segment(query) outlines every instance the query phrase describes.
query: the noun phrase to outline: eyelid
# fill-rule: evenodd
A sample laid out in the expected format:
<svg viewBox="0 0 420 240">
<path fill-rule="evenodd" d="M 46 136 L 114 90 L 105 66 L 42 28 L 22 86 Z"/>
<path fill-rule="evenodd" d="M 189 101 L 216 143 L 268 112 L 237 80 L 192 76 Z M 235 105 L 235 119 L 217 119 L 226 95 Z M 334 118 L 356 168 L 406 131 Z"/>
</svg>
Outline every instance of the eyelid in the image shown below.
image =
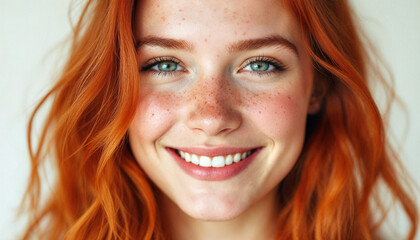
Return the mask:
<svg viewBox="0 0 420 240">
<path fill-rule="evenodd" d="M 272 65 L 275 69 L 273 70 L 273 69 L 267 72 L 268 71 L 262 72 L 257 73 L 259 74 L 264 73 L 268 73 L 272 71 L 276 71 L 276 70 L 281 71 L 287 70 L 287 68 L 285 64 L 284 64 L 280 61 L 276 59 L 271 57 L 262 56 L 258 56 L 256 57 L 252 57 L 245 60 L 238 71 L 239 72 L 240 72 L 251 63 L 260 62 L 266 62 Z M 251 71 L 249 72 L 253 72 L 255 71 Z"/>
<path fill-rule="evenodd" d="M 171 57 L 155 57 L 147 61 L 146 62 L 141 68 L 140 66 L 140 71 L 142 71 L 142 72 L 150 70 L 151 68 L 159 63 L 168 61 L 173 62 L 179 65 L 182 69 L 182 71 L 185 71 L 185 67 L 182 64 L 177 58 L 173 57 L 169 56 Z"/>
</svg>

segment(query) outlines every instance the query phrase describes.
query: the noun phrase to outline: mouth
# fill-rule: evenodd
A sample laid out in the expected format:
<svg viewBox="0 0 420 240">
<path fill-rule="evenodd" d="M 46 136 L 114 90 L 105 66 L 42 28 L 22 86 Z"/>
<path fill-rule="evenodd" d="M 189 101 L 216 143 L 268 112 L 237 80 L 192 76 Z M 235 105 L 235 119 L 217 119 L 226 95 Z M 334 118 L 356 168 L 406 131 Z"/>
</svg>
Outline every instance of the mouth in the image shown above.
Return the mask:
<svg viewBox="0 0 420 240">
<path fill-rule="evenodd" d="M 257 148 L 242 152 L 237 152 L 232 154 L 213 156 L 200 155 L 188 152 L 183 151 L 178 149 L 173 149 L 177 155 L 181 158 L 185 160 L 185 162 L 194 164 L 203 167 L 213 167 L 218 168 L 228 166 L 232 164 L 237 163 L 245 159 L 259 149 Z"/>
<path fill-rule="evenodd" d="M 226 180 L 237 175 L 246 169 L 253 161 L 264 147 L 248 148 L 214 148 L 210 149 L 206 148 L 175 148 L 167 147 L 166 149 L 181 168 L 186 173 L 195 179 L 209 181 L 217 181 Z"/>
</svg>

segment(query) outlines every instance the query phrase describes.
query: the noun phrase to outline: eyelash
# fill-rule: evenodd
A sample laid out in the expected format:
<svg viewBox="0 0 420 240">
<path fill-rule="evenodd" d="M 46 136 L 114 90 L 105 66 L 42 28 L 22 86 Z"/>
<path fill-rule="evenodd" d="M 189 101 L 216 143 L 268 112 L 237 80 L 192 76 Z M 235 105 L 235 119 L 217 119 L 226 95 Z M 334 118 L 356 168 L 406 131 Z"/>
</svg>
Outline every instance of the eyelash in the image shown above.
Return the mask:
<svg viewBox="0 0 420 240">
<path fill-rule="evenodd" d="M 252 74 L 256 74 L 259 76 L 264 76 L 268 74 L 272 74 L 278 71 L 278 72 L 282 72 L 286 70 L 287 70 L 286 66 L 277 60 L 273 58 L 262 56 L 257 56 L 259 57 L 251 58 L 245 61 L 244 65 L 245 66 L 239 70 L 242 71 L 243 69 L 251 64 L 261 62 L 269 63 L 268 64 L 273 66 L 275 68 L 269 71 L 247 71 L 250 72 Z"/>
<path fill-rule="evenodd" d="M 178 64 L 176 65 L 180 65 L 180 61 L 177 59 L 173 57 L 157 57 L 152 59 L 146 63 L 146 65 L 141 67 L 140 70 L 142 72 L 150 72 L 159 76 L 165 77 L 168 76 L 172 76 L 177 71 L 167 71 L 169 72 L 160 71 L 152 69 L 155 66 L 160 63 L 165 62 L 172 62 Z"/>
<path fill-rule="evenodd" d="M 272 74 L 276 72 L 281 72 L 287 70 L 286 66 L 277 60 L 269 57 L 261 56 L 257 56 L 259 57 L 251 58 L 245 61 L 244 66 L 239 71 L 240 73 L 243 69 L 251 64 L 261 62 L 265 62 L 274 67 L 274 69 L 267 71 L 247 71 L 252 74 L 256 74 L 261 77 L 268 74 Z M 153 74 L 164 77 L 171 76 L 178 71 L 170 71 L 166 72 L 152 69 L 156 65 L 163 62 L 173 62 L 180 66 L 180 62 L 178 59 L 171 57 L 156 57 L 149 61 L 145 66 L 141 67 L 140 72 L 150 72 Z"/>
</svg>

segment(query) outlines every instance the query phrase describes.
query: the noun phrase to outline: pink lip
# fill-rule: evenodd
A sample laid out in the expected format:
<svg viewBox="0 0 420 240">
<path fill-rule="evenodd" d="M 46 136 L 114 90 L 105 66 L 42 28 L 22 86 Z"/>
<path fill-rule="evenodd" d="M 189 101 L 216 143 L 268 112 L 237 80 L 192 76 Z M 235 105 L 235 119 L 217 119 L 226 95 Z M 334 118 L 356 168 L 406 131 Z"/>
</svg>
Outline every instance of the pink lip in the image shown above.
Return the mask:
<svg viewBox="0 0 420 240">
<path fill-rule="evenodd" d="M 226 166 L 218 168 L 214 167 L 202 167 L 186 161 L 179 156 L 174 148 L 167 147 L 166 149 L 185 173 L 194 178 L 199 180 L 210 181 L 220 181 L 229 179 L 237 175 L 243 171 L 256 157 L 260 152 L 262 148 L 195 148 L 176 148 L 179 150 L 199 155 L 211 156 L 215 156 L 226 155 L 241 152 L 245 152 L 251 150 L 255 150 L 251 155 L 244 159 L 236 163 Z"/>
</svg>

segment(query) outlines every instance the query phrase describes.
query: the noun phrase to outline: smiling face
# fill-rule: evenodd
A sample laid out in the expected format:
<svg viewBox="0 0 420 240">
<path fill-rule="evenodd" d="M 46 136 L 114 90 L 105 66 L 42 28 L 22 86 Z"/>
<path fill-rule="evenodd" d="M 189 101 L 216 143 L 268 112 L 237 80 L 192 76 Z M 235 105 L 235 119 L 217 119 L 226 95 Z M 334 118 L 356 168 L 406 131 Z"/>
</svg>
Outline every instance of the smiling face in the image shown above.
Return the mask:
<svg viewBox="0 0 420 240">
<path fill-rule="evenodd" d="M 266 198 L 272 198 L 280 181 L 286 176 L 296 162 L 303 145 L 307 113 L 318 111 L 319 103 L 310 103 L 313 81 L 312 61 L 305 51 L 297 22 L 276 0 L 254 1 L 250 0 L 232 1 L 213 0 L 209 1 L 183 0 L 144 0 L 137 5 L 134 31 L 138 46 L 139 79 L 140 97 L 136 114 L 129 129 L 129 141 L 134 155 L 141 167 L 167 198 L 191 217 L 208 220 L 223 220 L 232 219 L 239 216 Z"/>
</svg>

